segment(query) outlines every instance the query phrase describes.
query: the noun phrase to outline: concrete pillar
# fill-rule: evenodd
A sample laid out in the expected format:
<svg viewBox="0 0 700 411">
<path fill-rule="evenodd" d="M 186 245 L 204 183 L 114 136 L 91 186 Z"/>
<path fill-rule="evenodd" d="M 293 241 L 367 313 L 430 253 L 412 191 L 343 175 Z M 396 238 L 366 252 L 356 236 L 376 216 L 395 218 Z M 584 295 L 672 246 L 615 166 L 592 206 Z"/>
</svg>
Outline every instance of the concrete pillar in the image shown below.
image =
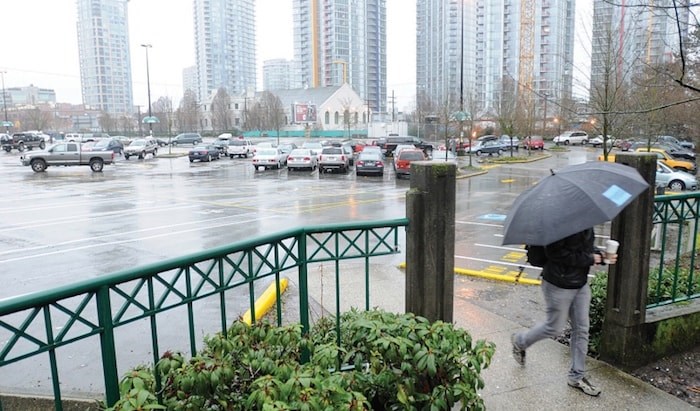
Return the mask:
<svg viewBox="0 0 700 411">
<path fill-rule="evenodd" d="M 641 351 L 645 345 L 645 322 L 648 280 L 650 260 L 651 238 L 655 188 L 655 178 L 657 157 L 653 154 L 624 154 L 618 153 L 614 161 L 636 168 L 645 180 L 649 183 L 650 187 L 629 205 L 611 223 L 611 238 L 620 242 L 617 264 L 609 267 L 608 276 L 606 310 L 600 347 L 601 359 L 614 364 L 625 366 L 634 366 L 645 363 L 645 355 Z"/>
<path fill-rule="evenodd" d="M 456 177 L 456 165 L 452 164 L 427 162 L 413 162 L 411 166 L 411 185 L 406 197 L 406 213 L 409 223 L 407 228 L 406 265 L 406 311 L 422 316 L 431 321 L 440 320 L 447 322 L 453 322 L 454 273 Z"/>
</svg>

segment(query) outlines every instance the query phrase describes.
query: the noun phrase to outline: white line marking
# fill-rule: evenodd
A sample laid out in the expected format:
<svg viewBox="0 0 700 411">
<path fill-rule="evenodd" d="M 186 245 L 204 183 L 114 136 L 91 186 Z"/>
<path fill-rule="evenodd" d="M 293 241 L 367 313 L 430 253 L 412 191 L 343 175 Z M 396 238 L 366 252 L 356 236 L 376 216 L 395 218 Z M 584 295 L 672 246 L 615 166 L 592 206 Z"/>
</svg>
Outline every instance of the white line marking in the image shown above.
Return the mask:
<svg viewBox="0 0 700 411">
<path fill-rule="evenodd" d="M 495 224 L 483 223 L 467 221 L 462 221 L 456 220 L 455 223 L 469 225 L 489 226 L 490 227 L 501 227 L 502 229 L 503 225 L 501 224 Z"/>
</svg>

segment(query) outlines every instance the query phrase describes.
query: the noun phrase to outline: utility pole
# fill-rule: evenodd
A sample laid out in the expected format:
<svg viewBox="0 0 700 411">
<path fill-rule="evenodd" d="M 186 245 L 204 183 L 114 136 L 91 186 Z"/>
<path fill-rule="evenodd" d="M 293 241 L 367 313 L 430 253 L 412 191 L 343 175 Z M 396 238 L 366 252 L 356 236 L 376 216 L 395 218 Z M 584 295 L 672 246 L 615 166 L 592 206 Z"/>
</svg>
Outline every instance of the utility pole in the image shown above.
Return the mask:
<svg viewBox="0 0 700 411">
<path fill-rule="evenodd" d="M 152 124 L 153 120 L 152 115 L 150 83 L 149 61 L 148 56 L 148 49 L 153 46 L 150 44 L 141 44 L 141 47 L 144 47 L 146 51 L 146 58 L 147 80 L 147 84 L 148 104 L 149 130 L 149 134 L 152 138 L 153 134 L 152 129 Z"/>
<path fill-rule="evenodd" d="M 392 90 L 391 100 L 392 110 L 392 123 L 396 122 L 395 121 L 395 97 L 394 90 Z"/>
</svg>

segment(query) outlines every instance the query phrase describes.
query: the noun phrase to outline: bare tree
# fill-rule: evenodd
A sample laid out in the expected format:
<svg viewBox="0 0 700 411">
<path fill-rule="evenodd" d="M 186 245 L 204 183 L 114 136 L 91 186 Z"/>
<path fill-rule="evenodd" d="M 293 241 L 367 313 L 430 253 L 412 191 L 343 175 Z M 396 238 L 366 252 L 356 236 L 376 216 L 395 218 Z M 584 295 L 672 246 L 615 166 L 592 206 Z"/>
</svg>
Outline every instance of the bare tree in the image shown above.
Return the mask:
<svg viewBox="0 0 700 411">
<path fill-rule="evenodd" d="M 163 96 L 158 98 L 156 102 L 153 105 L 153 115 L 159 119 L 159 123 L 154 123 L 154 130 L 160 135 L 171 135 L 171 123 L 173 109 L 172 98 Z"/>
<path fill-rule="evenodd" d="M 275 130 L 277 133 L 277 141 L 279 144 L 279 139 L 280 131 L 285 124 L 284 111 L 284 107 L 280 98 L 268 91 L 263 91 L 260 95 L 259 102 L 263 117 L 262 126 L 268 130 Z"/>
<path fill-rule="evenodd" d="M 103 111 L 98 118 L 98 123 L 102 131 L 108 133 L 114 131 L 115 127 L 115 122 L 111 115 L 107 111 Z"/>
<path fill-rule="evenodd" d="M 228 131 L 231 125 L 230 112 L 231 98 L 227 91 L 224 87 L 220 87 L 211 103 L 212 121 L 212 127 L 222 132 Z"/>
<path fill-rule="evenodd" d="M 180 131 L 186 131 L 193 132 L 198 129 L 198 123 L 199 113 L 196 95 L 193 91 L 188 89 L 184 94 L 176 113 L 177 122 Z"/>
<path fill-rule="evenodd" d="M 35 107 L 31 109 L 23 110 L 20 115 L 21 120 L 21 124 L 23 124 L 25 129 L 40 130 L 48 130 L 51 125 L 51 113 L 47 111 L 41 111 L 39 107 Z"/>
</svg>

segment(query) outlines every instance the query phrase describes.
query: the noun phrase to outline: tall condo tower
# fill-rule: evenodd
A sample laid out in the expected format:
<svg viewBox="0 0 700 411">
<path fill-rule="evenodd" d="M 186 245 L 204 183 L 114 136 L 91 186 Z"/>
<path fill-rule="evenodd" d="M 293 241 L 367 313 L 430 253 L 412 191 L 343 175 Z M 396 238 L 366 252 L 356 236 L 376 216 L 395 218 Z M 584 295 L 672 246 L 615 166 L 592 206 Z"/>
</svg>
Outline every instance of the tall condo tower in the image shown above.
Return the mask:
<svg viewBox="0 0 700 411">
<path fill-rule="evenodd" d="M 320 87 L 335 86 L 347 83 L 366 101 L 373 113 L 386 113 L 386 0 L 293 0 L 293 8 L 295 75 L 302 87 Z"/>
<path fill-rule="evenodd" d="M 133 97 L 129 42 L 127 0 L 77 0 L 78 15 L 77 28 L 82 96 L 83 104 L 103 111 L 115 116 L 133 114 Z"/>
<path fill-rule="evenodd" d="M 677 9 L 673 9 L 674 2 L 670 0 L 658 0 L 651 2 L 640 0 L 628 0 L 615 5 L 601 0 L 595 0 L 593 19 L 591 65 L 591 82 L 590 86 L 592 91 L 604 87 L 606 81 L 629 82 L 648 67 L 672 62 L 680 50 L 680 39 L 688 36 L 689 3 L 677 0 Z M 605 73 L 615 73 L 616 79 L 609 78 Z M 675 14 L 675 10 L 679 12 L 677 20 Z"/>
<path fill-rule="evenodd" d="M 194 0 L 195 45 L 198 89 L 198 100 L 205 101 L 220 88 L 224 87 L 230 95 L 239 94 L 256 88 L 256 36 L 255 0 Z"/>
<path fill-rule="evenodd" d="M 468 104 L 467 110 L 473 118 L 494 117 L 504 90 L 516 93 L 524 87 L 538 96 L 559 100 L 571 97 L 574 41 L 575 0 L 417 0 L 416 77 L 418 99 L 430 101 L 433 107 L 457 107 L 461 96 Z"/>
</svg>

